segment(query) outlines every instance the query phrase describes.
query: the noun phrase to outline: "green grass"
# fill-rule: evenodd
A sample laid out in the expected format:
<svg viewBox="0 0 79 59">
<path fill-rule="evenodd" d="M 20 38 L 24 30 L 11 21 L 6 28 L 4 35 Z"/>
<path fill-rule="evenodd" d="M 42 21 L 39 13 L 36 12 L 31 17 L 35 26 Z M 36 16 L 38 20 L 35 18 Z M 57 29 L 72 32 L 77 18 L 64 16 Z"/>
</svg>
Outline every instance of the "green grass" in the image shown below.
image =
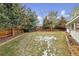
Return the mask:
<svg viewBox="0 0 79 59">
<path fill-rule="evenodd" d="M 48 45 L 46 41 L 41 41 L 35 40 L 35 37 L 40 35 L 43 36 L 50 36 L 48 35 L 54 36 L 58 39 L 53 42 L 53 39 L 51 42 L 51 47 L 48 49 L 51 51 L 47 51 L 47 55 L 51 56 L 49 55 L 53 54 L 52 55 L 54 54 L 59 56 L 63 55 L 67 55 L 65 56 L 70 55 L 70 50 L 69 52 L 66 40 L 66 37 L 64 32 L 60 32 L 58 31 L 56 32 L 37 32 L 25 33 L 24 35 L 17 38 L 1 46 L 0 47 L 0 55 L 3 56 L 19 56 L 17 55 L 21 56 L 19 55 L 24 56 L 24 55 L 29 56 L 41 56 L 45 54 L 43 53 L 46 49 L 47 50 Z M 56 51 L 54 49 L 55 47 Z"/>
</svg>

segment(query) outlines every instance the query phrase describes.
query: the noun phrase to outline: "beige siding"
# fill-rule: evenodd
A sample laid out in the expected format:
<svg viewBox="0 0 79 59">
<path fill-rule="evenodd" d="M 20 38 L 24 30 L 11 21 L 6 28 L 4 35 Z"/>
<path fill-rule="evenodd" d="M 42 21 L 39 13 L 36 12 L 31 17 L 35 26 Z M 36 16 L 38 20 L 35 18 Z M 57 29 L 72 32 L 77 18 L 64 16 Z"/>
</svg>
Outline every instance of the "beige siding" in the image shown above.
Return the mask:
<svg viewBox="0 0 79 59">
<path fill-rule="evenodd" d="M 70 33 L 73 38 L 79 43 L 79 32 L 74 31 L 70 31 L 72 32 Z"/>
</svg>

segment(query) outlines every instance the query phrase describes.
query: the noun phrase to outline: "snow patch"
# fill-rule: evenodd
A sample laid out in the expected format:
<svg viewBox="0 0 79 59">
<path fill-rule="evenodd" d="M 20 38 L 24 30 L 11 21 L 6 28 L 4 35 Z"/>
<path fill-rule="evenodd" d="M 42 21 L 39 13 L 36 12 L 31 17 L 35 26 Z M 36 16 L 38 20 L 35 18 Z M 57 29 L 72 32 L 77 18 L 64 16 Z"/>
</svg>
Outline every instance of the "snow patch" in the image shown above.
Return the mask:
<svg viewBox="0 0 79 59">
<path fill-rule="evenodd" d="M 35 40 L 42 41 L 46 41 L 48 45 L 47 47 L 48 48 L 44 50 L 43 55 L 43 56 L 47 56 L 49 51 L 51 50 L 49 48 L 51 47 L 51 43 L 55 44 L 54 43 L 54 41 L 57 40 L 55 36 L 37 36 L 36 35 Z M 51 54 L 51 56 L 54 55 L 56 54 Z M 53 50 L 56 51 L 56 49 Z M 51 40 L 52 40 L 52 41 L 51 42 Z"/>
</svg>

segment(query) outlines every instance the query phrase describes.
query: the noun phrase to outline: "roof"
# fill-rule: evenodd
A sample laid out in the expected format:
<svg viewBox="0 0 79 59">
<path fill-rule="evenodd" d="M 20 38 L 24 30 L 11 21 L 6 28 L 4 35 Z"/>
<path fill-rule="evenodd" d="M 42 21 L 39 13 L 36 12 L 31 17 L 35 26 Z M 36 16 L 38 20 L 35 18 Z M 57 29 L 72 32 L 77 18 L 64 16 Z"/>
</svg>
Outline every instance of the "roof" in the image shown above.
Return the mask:
<svg viewBox="0 0 79 59">
<path fill-rule="evenodd" d="M 68 25 L 78 20 L 79 16 L 78 14 L 77 16 L 73 17 L 71 21 L 67 22 L 66 26 L 67 25 Z"/>
</svg>

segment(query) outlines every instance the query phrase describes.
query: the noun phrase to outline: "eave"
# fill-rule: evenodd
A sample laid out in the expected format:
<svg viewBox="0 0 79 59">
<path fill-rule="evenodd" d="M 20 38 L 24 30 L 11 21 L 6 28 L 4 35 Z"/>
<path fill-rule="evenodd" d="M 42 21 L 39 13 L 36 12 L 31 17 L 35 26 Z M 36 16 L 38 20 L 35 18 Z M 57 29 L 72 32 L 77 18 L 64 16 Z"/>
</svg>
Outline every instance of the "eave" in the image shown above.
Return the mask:
<svg viewBox="0 0 79 59">
<path fill-rule="evenodd" d="M 68 25 L 73 23 L 74 22 L 78 20 L 79 16 L 78 14 L 76 17 L 72 17 L 74 18 L 65 25 L 68 26 Z"/>
</svg>

